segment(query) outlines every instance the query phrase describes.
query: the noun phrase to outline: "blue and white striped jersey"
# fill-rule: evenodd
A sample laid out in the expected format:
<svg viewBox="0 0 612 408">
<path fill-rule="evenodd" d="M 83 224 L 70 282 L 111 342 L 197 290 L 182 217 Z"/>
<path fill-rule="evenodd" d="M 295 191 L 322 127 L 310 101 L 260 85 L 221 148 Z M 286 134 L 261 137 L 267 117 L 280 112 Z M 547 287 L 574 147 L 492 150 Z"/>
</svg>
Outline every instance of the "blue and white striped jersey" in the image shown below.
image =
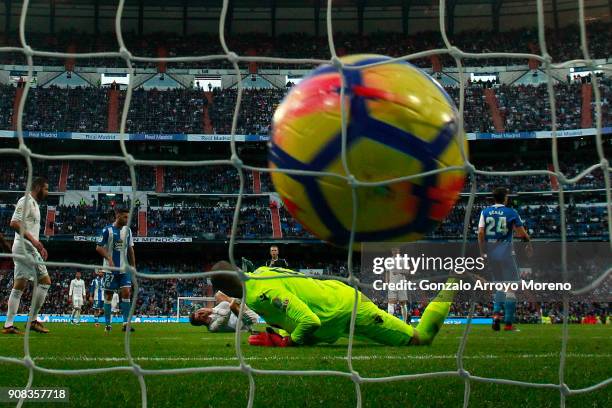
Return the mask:
<svg viewBox="0 0 612 408">
<path fill-rule="evenodd" d="M 127 260 L 127 249 L 134 246 L 131 230 L 127 225 L 120 228 L 111 224 L 102 229 L 102 235 L 98 238 L 97 245 L 105 247 L 109 254 L 111 254 L 113 261 L 115 267 L 122 267 L 122 259 Z M 103 265 L 107 266 L 108 262 L 105 258 Z"/>
<path fill-rule="evenodd" d="M 102 301 L 104 300 L 103 295 L 103 277 L 97 276 L 92 280 L 92 281 L 90 285 L 90 294 L 93 298 L 94 302 L 98 301 Z"/>
</svg>

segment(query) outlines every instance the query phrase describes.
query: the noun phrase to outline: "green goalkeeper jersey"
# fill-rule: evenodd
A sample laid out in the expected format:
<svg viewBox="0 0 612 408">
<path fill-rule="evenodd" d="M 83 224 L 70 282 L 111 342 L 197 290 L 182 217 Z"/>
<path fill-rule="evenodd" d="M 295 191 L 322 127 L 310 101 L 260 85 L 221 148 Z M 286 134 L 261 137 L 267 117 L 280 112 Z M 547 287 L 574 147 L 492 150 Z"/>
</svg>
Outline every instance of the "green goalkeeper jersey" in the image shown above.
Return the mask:
<svg viewBox="0 0 612 408">
<path fill-rule="evenodd" d="M 270 325 L 284 330 L 291 334 L 292 341 L 299 344 L 310 344 L 320 342 L 327 342 L 332 343 L 348 333 L 355 295 L 355 289 L 341 282 L 334 280 L 321 280 L 304 277 L 304 274 L 287 269 L 271 267 L 260 267 L 255 272 L 247 274 L 250 278 L 245 282 L 246 288 L 246 302 L 249 307 L 263 318 Z M 360 293 L 360 301 L 370 302 L 368 298 Z M 287 276 L 289 278 L 269 279 L 259 279 L 265 277 L 278 277 Z"/>
</svg>

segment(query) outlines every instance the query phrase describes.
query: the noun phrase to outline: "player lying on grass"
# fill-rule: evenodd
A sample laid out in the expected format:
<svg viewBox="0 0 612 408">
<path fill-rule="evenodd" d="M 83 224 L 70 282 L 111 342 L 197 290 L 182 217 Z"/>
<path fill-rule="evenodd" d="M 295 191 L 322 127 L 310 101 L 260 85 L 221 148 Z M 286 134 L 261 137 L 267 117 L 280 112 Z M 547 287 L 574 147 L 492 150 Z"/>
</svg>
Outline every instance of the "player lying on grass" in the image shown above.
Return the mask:
<svg viewBox="0 0 612 408">
<path fill-rule="evenodd" d="M 213 308 L 204 307 L 190 314 L 190 323 L 195 326 L 206 326 L 210 332 L 234 332 L 236 329 L 240 306 L 240 299 L 231 298 L 219 290 L 215 295 L 215 300 L 219 303 Z M 257 314 L 245 306 L 243 314 L 243 330 L 252 331 L 252 327 L 258 320 Z"/>
<path fill-rule="evenodd" d="M 247 273 L 249 279 L 244 282 L 246 289 L 246 305 L 263 318 L 267 324 L 281 329 L 290 335 L 282 336 L 270 330 L 249 337 L 249 344 L 258 346 L 283 347 L 294 345 L 310 345 L 323 342 L 332 343 L 349 334 L 349 327 L 355 296 L 355 289 L 339 281 L 333 280 L 317 280 L 291 270 L 280 268 L 261 267 L 252 273 Z M 417 327 L 413 328 L 394 316 L 380 309 L 369 299 L 359 291 L 354 335 L 359 338 L 366 338 L 389 346 L 422 345 L 430 345 L 441 327 L 449 311 L 454 291 L 442 291 L 427 307 Z M 237 276 L 226 274 L 212 277 L 213 287 L 235 298 L 241 298 L 243 294 L 241 282 Z M 214 265 L 212 270 L 236 270 L 229 262 L 221 261 Z M 268 278 L 285 276 L 280 279 Z"/>
</svg>

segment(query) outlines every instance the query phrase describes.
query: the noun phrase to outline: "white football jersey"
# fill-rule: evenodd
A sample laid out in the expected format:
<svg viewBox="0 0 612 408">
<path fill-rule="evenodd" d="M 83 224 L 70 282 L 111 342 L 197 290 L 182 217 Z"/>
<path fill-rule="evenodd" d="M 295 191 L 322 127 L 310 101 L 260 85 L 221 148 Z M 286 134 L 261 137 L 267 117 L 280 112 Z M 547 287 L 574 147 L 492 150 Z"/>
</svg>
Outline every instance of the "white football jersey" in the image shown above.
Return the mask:
<svg viewBox="0 0 612 408">
<path fill-rule="evenodd" d="M 394 268 L 385 269 L 389 272 L 389 283 L 399 284 L 401 281 L 405 279 L 405 274 L 404 270 Z"/>
<path fill-rule="evenodd" d="M 69 295 L 69 296 L 76 297 L 84 297 L 86 292 L 84 280 L 80 279 L 73 279 L 70 284 Z"/>
<path fill-rule="evenodd" d="M 40 209 L 38 204 L 31 194 L 20 198 L 16 205 L 11 221 L 18 221 L 24 225 L 25 232 L 29 232 L 37 241 L 39 239 L 41 215 L 40 214 Z M 21 237 L 16 231 L 13 244 L 13 252 L 18 245 L 21 245 Z M 26 198 L 27 200 L 27 213 L 25 212 L 26 208 Z M 26 240 L 26 246 L 30 242 Z"/>
<path fill-rule="evenodd" d="M 213 308 L 213 312 L 210 316 L 211 322 L 208 327 L 209 331 L 213 332 L 222 331 L 235 331 L 238 319 L 236 315 L 231 311 L 229 302 L 223 301 Z M 256 323 L 259 316 L 245 305 L 243 313 L 243 321 L 242 330 L 249 330 L 252 325 Z"/>
</svg>

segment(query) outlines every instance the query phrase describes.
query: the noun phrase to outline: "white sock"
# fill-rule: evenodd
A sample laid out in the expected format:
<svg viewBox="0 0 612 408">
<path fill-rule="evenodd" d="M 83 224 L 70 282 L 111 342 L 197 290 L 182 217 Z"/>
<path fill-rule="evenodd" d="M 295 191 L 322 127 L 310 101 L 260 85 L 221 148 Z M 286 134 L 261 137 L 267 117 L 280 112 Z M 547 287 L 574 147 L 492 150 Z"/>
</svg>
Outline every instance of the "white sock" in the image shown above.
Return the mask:
<svg viewBox="0 0 612 408">
<path fill-rule="evenodd" d="M 81 311 L 79 308 L 76 312 L 77 323 L 80 323 L 81 317 Z"/>
<path fill-rule="evenodd" d="M 23 292 L 23 291 L 13 288 L 10 294 L 8 302 L 8 308 L 6 321 L 3 327 L 10 327 L 13 325 L 15 316 L 19 308 L 20 302 Z"/>
<path fill-rule="evenodd" d="M 33 311 L 33 322 L 38 319 L 38 314 L 46 298 L 50 285 L 43 284 L 39 284 L 35 287 L 32 298 L 31 307 Z"/>
<path fill-rule="evenodd" d="M 392 315 L 394 315 L 395 309 L 395 304 L 393 304 L 389 303 L 388 306 L 388 313 Z"/>
<path fill-rule="evenodd" d="M 407 305 L 401 305 L 401 311 L 402 317 L 404 322 L 407 323 L 408 312 L 407 311 Z"/>
</svg>

